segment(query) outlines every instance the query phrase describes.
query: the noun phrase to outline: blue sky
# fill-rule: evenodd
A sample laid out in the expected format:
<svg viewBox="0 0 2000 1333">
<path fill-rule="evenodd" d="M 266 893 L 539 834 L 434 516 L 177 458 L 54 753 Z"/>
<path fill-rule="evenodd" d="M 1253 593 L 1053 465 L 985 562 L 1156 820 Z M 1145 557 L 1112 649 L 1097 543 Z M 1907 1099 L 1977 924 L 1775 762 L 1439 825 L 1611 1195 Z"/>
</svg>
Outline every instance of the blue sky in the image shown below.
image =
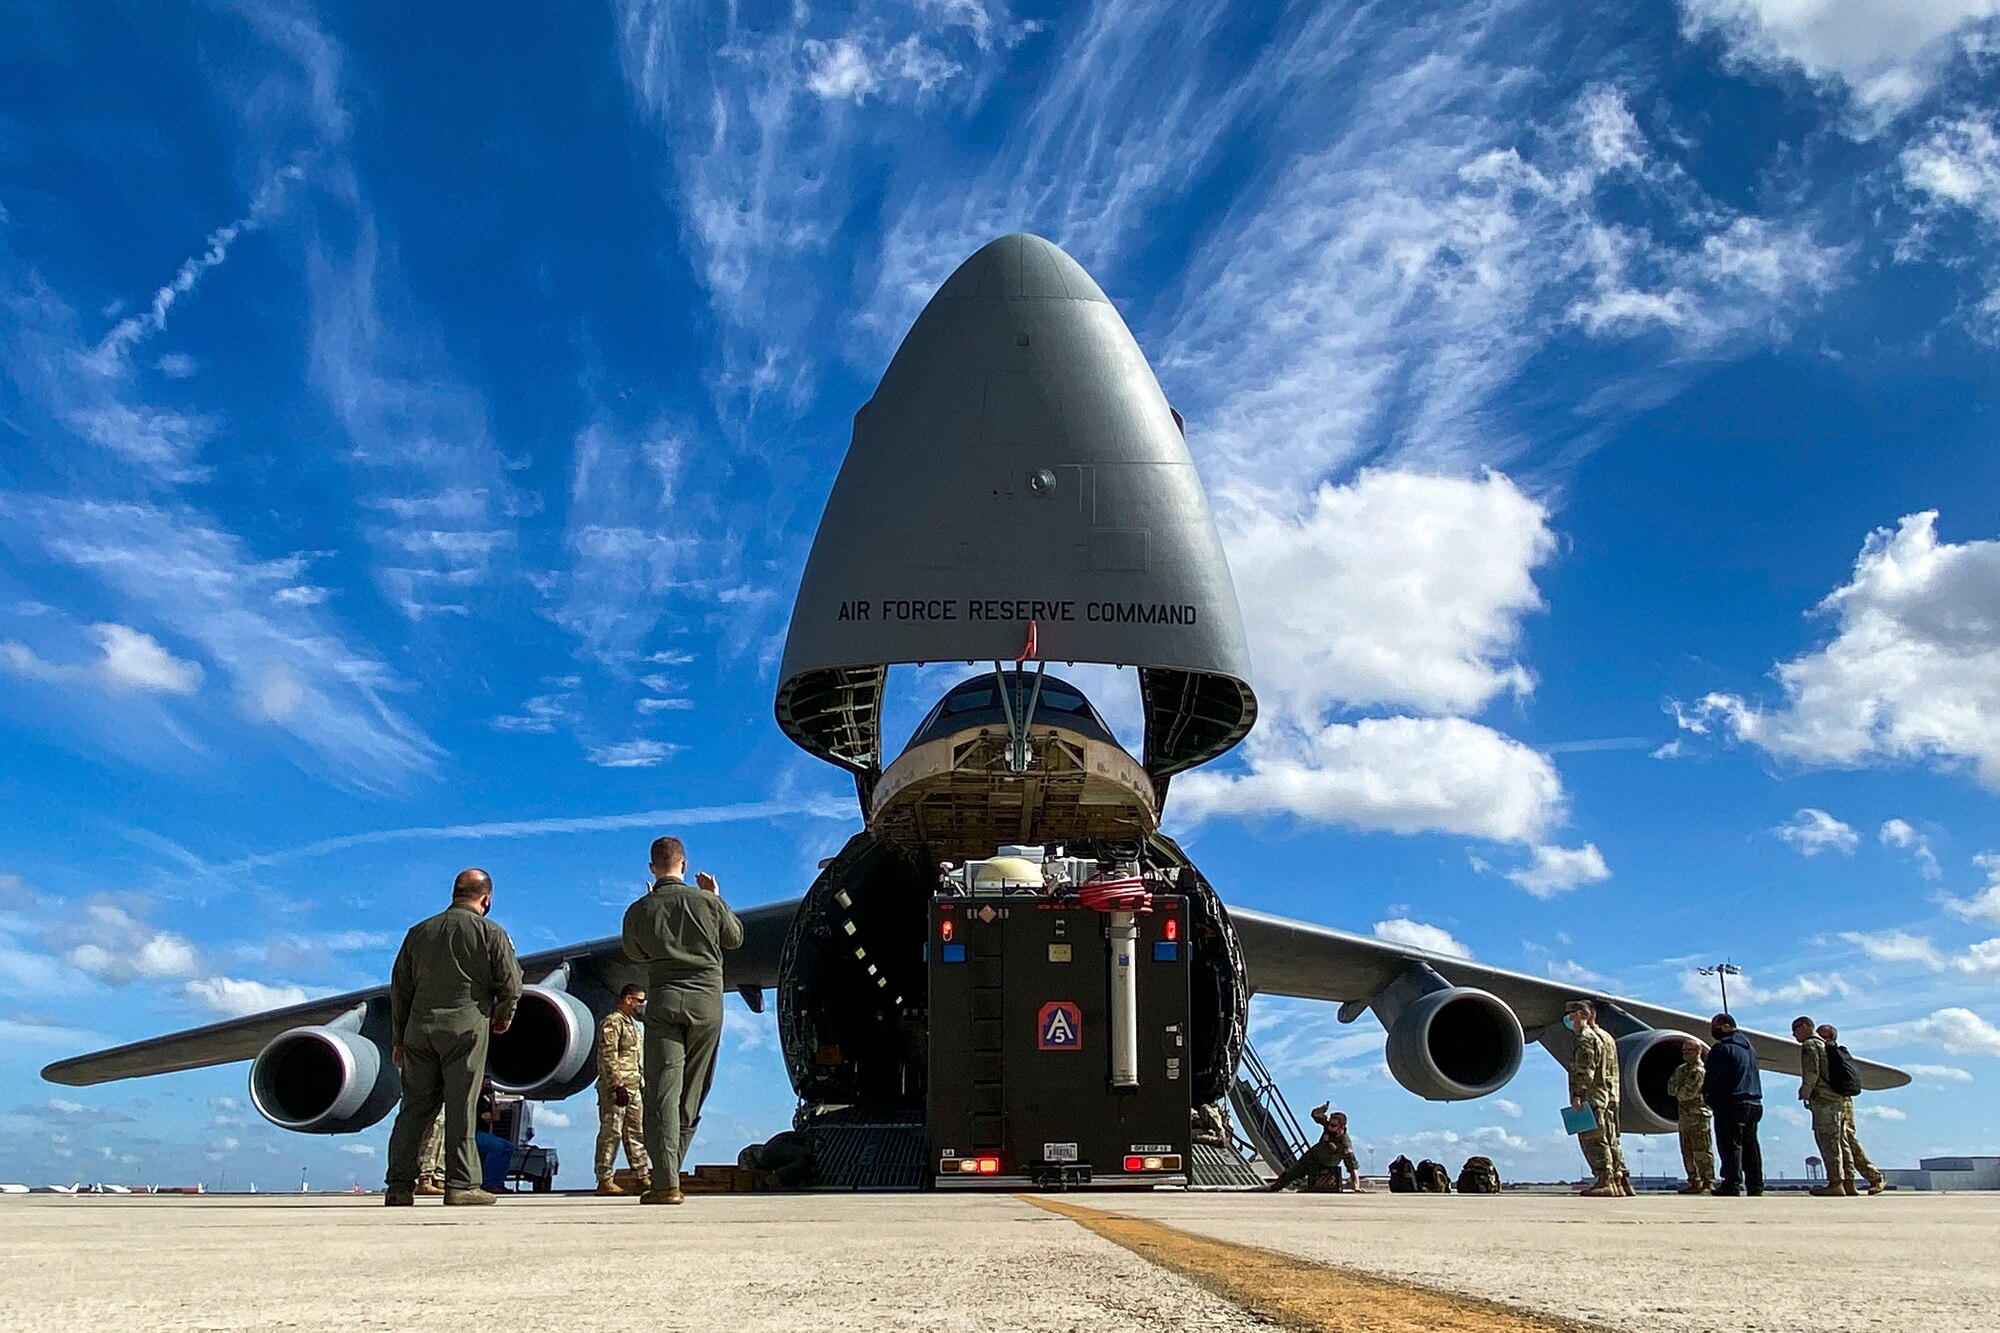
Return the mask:
<svg viewBox="0 0 2000 1333">
<path fill-rule="evenodd" d="M 1879 1161 L 1996 1148 L 1979 1088 L 2000 1075 L 2000 505 L 1992 426 L 2000 398 L 2000 129 L 1988 4 L 1683 0 L 1676 6 L 1241 7 L 1219 3 L 747 5 L 708 21 L 635 0 L 510 27 L 252 2 L 169 10 L 17 5 L 0 91 L 0 1069 L 0 1178 L 375 1182 L 386 1128 L 338 1141 L 281 1135 L 244 1109 L 241 1067 L 76 1092 L 34 1079 L 48 1059 L 383 978 L 398 938 L 468 862 L 495 872 L 498 914 L 523 949 L 608 933 L 642 879 L 646 840 L 677 829 L 741 905 L 792 896 L 854 826 L 850 784 L 782 739 L 769 712 L 791 595 L 856 409 L 929 292 L 982 242 L 1024 228 L 1062 243 L 1113 296 L 1187 422 L 1243 598 L 1264 718 L 1235 756 L 1178 782 L 1167 816 L 1229 900 L 1700 1010 L 1714 1002 L 1693 967 L 1728 956 L 1745 969 L 1738 1011 L 1775 1029 L 1804 1007 L 1919 1080 L 1864 1104 L 1863 1134 Z M 1258 1002 L 1257 1039 L 1298 1105 L 1337 1097 L 1373 1159 L 1488 1151 L 1511 1176 L 1573 1173 L 1555 1065 L 1534 1052 L 1502 1100 L 1434 1107 L 1386 1080 L 1373 1027 L 1340 1028 L 1324 1006 Z M 732 1005 L 727 1058 L 703 1142 L 716 1159 L 789 1117 L 772 1024 Z M 587 1098 L 543 1118 L 575 1174 L 589 1158 Z M 1137 686 L 1110 670 L 1087 678 L 1100 707 L 1129 730 Z M 1775 1160 L 1800 1161 L 1811 1143 L 1778 1084 Z M 906 728 L 942 681 L 898 680 L 893 715 Z"/>
</svg>

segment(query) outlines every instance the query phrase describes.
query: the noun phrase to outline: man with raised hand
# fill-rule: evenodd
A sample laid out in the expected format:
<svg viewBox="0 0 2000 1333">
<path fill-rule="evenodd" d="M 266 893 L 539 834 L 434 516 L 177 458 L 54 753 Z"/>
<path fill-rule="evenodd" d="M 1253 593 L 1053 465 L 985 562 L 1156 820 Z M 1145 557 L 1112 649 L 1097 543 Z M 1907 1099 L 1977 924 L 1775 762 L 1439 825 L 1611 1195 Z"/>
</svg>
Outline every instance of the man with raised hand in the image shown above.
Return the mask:
<svg viewBox="0 0 2000 1333">
<path fill-rule="evenodd" d="M 685 1201 L 680 1185 L 682 1161 L 698 1124 L 701 1108 L 712 1083 L 723 1024 L 723 951 L 740 947 L 744 938 L 742 923 L 720 898 L 716 879 L 702 871 L 692 887 L 684 879 L 687 857 L 681 840 L 671 836 L 658 838 L 651 847 L 652 887 L 624 913 L 622 937 L 626 957 L 645 965 L 648 973 L 643 1064 L 645 1149 L 653 1170 L 652 1187 L 641 1195 L 641 1204 L 679 1204 Z"/>
</svg>

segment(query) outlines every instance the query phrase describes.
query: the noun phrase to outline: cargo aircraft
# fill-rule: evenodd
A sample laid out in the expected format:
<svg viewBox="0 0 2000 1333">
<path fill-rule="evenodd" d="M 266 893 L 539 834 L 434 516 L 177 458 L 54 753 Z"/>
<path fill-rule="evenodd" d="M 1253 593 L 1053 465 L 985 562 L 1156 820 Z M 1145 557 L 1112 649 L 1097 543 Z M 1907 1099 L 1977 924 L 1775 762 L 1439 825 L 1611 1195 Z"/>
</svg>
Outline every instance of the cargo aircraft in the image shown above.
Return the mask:
<svg viewBox="0 0 2000 1333">
<path fill-rule="evenodd" d="M 801 897 L 745 910 L 746 944 L 727 956 L 726 982 L 758 1013 L 774 991 L 783 1058 L 805 1120 L 822 1107 L 921 1116 L 926 1084 L 927 921 L 942 867 L 963 867 L 1009 849 L 1136 870 L 1187 899 L 1190 976 L 1186 1040 L 1191 1105 L 1215 1104 L 1234 1088 L 1253 993 L 1335 1002 L 1345 1023 L 1371 1012 L 1385 1029 L 1387 1069 L 1409 1093 L 1447 1102 L 1494 1095 L 1516 1075 L 1529 1042 L 1565 1059 L 1564 1001 L 1592 997 L 1619 1047 L 1626 1132 L 1673 1133 L 1676 1107 L 1664 1090 L 1685 1036 L 1706 1037 L 1707 1018 L 1263 912 L 1231 907 L 1160 824 L 1175 776 L 1224 755 L 1250 732 L 1257 710 L 1236 592 L 1183 429 L 1128 327 L 1094 280 L 1055 244 L 1027 234 L 995 239 L 962 264 L 928 303 L 859 412 L 795 601 L 775 703 L 776 723 L 795 744 L 853 776 L 862 825 Z M 251 1103 L 273 1125 L 304 1133 L 350 1133 L 378 1123 L 398 1101 L 383 986 L 54 1062 L 43 1077 L 74 1087 L 248 1060 Z M 493 1039 L 488 1070 L 499 1088 L 534 1100 L 567 1098 L 593 1082 L 596 1023 L 635 972 L 614 936 L 524 956 L 528 990 L 509 1032 Z M 1123 747 L 1084 692 L 1048 668 L 1067 662 L 1134 668 L 1144 721 L 1140 754 Z M 965 666 L 893 760 L 881 734 L 889 667 Z M 1767 1067 L 1793 1069 L 1797 1048 L 1788 1037 L 1749 1034 Z M 1885 1065 L 1857 1061 L 1866 1088 L 1900 1087 L 1909 1076 Z"/>
</svg>

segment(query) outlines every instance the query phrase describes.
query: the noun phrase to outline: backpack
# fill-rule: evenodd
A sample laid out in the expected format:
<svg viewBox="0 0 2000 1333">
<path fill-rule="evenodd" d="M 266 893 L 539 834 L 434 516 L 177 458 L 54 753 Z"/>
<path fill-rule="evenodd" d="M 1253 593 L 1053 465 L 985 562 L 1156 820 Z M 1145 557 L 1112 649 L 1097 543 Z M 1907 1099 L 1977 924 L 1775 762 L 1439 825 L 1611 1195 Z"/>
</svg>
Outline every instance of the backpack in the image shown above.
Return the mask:
<svg viewBox="0 0 2000 1333">
<path fill-rule="evenodd" d="M 1415 1167 L 1406 1156 L 1400 1156 L 1390 1163 L 1388 1170 L 1390 1192 L 1395 1193 L 1416 1192 L 1417 1184 Z"/>
<path fill-rule="evenodd" d="M 1418 1164 L 1416 1171 L 1418 1189 L 1422 1192 L 1450 1193 L 1450 1178 L 1443 1165 L 1428 1158 Z"/>
<path fill-rule="evenodd" d="M 1483 1156 L 1473 1156 L 1466 1161 L 1458 1177 L 1457 1188 L 1459 1193 L 1498 1193 L 1500 1181 L 1498 1173 L 1490 1158 Z"/>
<path fill-rule="evenodd" d="M 1863 1092 L 1862 1084 L 1852 1058 L 1844 1045 L 1828 1043 L 1825 1049 L 1826 1074 L 1825 1081 L 1831 1089 L 1842 1096 L 1853 1097 Z"/>
</svg>

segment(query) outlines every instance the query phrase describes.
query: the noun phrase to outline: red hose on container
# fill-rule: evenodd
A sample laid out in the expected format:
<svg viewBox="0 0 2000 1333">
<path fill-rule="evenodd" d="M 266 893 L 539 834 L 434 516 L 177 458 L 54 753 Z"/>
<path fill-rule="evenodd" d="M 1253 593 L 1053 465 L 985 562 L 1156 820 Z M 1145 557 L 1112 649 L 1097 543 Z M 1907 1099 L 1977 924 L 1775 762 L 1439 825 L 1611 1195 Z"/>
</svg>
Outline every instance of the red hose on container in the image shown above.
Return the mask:
<svg viewBox="0 0 2000 1333">
<path fill-rule="evenodd" d="M 1078 899 L 1085 908 L 1102 912 L 1126 912 L 1147 913 L 1151 912 L 1151 896 L 1142 877 L 1136 875 L 1116 878 L 1101 875 L 1088 881 L 1078 889 Z"/>
</svg>

